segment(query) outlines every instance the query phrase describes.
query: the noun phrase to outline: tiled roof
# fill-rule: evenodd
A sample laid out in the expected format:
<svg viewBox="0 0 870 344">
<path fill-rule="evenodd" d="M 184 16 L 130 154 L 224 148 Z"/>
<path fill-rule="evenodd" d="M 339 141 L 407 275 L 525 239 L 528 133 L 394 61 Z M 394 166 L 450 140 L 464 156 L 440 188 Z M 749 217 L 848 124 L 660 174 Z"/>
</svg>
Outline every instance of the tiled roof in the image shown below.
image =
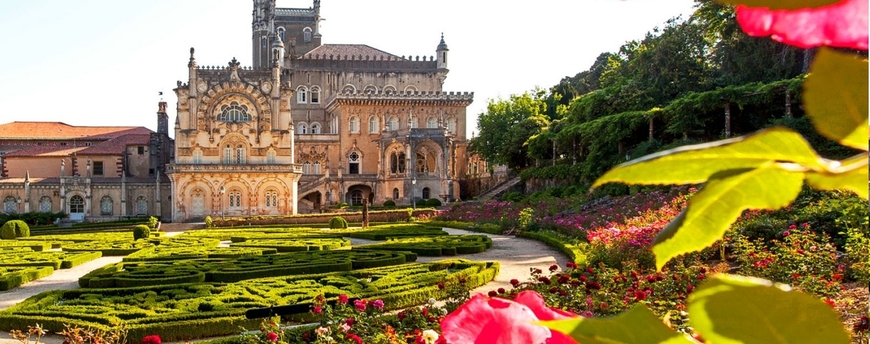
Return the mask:
<svg viewBox="0 0 870 344">
<path fill-rule="evenodd" d="M 123 155 L 127 146 L 132 145 L 148 145 L 150 142 L 150 134 L 128 134 L 89 146 L 82 146 L 74 147 L 55 145 L 48 145 L 34 146 L 11 152 L 5 155 L 4 158 L 19 157 L 53 157 L 58 156 L 63 157 L 72 155 L 74 153 L 84 155 Z"/>
<path fill-rule="evenodd" d="M 83 146 L 74 147 L 55 145 L 43 145 L 41 146 L 34 146 L 11 152 L 3 156 L 3 159 L 15 157 L 66 157 L 90 147 Z"/>
<path fill-rule="evenodd" d="M 69 139 L 109 139 L 128 134 L 150 134 L 151 130 L 145 127 L 123 126 L 74 126 L 61 122 L 40 122 L 16 121 L 10 123 L 0 124 L 0 139 L 41 139 L 46 140 Z"/>
<path fill-rule="evenodd" d="M 373 59 L 380 58 L 394 60 L 400 60 L 400 57 L 363 44 L 324 44 L 310 51 L 303 55 L 303 58 L 312 59 L 319 54 L 319 58 L 326 59 L 331 55 L 336 57 L 335 58 L 347 56 L 354 56 L 358 58 L 361 56 L 365 57 L 368 56 Z"/>
<path fill-rule="evenodd" d="M 148 145 L 150 142 L 150 134 L 128 134 L 88 147 L 84 150 L 77 153 L 79 154 L 86 155 L 123 155 L 127 146 L 132 145 Z"/>
</svg>

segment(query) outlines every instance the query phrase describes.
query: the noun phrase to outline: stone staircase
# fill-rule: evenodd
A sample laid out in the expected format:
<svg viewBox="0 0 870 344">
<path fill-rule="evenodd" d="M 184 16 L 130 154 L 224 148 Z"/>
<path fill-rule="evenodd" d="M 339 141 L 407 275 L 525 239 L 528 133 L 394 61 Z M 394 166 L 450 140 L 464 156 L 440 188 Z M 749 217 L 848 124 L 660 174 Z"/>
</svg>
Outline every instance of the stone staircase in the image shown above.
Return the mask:
<svg viewBox="0 0 870 344">
<path fill-rule="evenodd" d="M 513 187 L 521 181 L 521 178 L 518 176 L 500 183 L 486 191 L 482 193 L 476 197 L 477 200 L 484 201 L 492 199 L 508 190 Z"/>
<path fill-rule="evenodd" d="M 321 176 L 321 177 L 313 181 L 299 186 L 297 192 L 299 195 L 303 195 L 309 191 L 323 184 L 327 181 L 327 177 L 325 176 Z"/>
</svg>

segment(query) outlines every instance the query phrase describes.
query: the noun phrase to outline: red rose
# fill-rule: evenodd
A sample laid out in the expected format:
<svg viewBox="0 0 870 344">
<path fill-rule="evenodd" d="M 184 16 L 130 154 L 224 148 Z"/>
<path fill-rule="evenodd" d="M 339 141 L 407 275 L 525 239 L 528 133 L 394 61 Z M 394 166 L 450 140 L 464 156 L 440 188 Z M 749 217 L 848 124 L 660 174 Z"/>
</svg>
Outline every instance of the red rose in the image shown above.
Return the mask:
<svg viewBox="0 0 870 344">
<path fill-rule="evenodd" d="M 344 304 L 346 304 L 347 303 L 349 299 L 347 295 L 343 294 L 340 294 L 338 297 L 338 299 L 339 303 Z"/>
<path fill-rule="evenodd" d="M 149 335 L 144 337 L 141 341 L 142 344 L 162 344 L 162 341 L 159 335 Z"/>
</svg>

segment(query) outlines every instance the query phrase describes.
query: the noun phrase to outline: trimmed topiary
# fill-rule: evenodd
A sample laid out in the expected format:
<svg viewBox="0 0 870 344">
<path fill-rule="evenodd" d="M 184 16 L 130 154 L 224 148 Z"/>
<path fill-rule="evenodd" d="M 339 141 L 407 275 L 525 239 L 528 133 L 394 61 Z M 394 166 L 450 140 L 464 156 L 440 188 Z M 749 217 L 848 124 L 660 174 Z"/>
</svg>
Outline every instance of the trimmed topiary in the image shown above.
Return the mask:
<svg viewBox="0 0 870 344">
<path fill-rule="evenodd" d="M 142 239 L 146 239 L 150 237 L 150 233 L 151 229 L 149 226 L 145 225 L 137 225 L 136 227 L 135 225 L 133 232 L 134 240 Z"/>
<path fill-rule="evenodd" d="M 397 204 L 392 200 L 388 200 L 383 203 L 384 208 L 385 207 L 393 207 Z"/>
<path fill-rule="evenodd" d="M 329 223 L 329 227 L 332 229 L 341 229 L 349 227 L 347 222 L 344 218 L 340 216 L 336 216 L 331 219 Z"/>
<path fill-rule="evenodd" d="M 439 199 L 433 198 L 426 201 L 426 205 L 430 207 L 434 207 L 441 206 L 442 204 L 442 203 Z"/>
<path fill-rule="evenodd" d="M 204 218 L 204 222 L 206 226 L 206 228 L 212 228 L 214 227 L 213 222 L 213 218 L 212 220 L 211 216 L 207 216 Z"/>
<path fill-rule="evenodd" d="M 11 220 L 4 223 L 0 230 L 0 239 L 14 239 L 17 237 L 30 237 L 30 230 L 28 225 L 24 221 L 18 220 Z"/>
</svg>

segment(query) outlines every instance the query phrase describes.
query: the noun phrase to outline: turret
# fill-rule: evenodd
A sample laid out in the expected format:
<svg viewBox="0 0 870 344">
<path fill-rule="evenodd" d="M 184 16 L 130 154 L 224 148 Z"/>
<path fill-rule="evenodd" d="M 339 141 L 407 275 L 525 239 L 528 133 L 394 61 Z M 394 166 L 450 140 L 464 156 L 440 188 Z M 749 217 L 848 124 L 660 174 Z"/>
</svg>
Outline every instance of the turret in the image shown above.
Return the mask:
<svg viewBox="0 0 870 344">
<path fill-rule="evenodd" d="M 447 60 L 447 56 L 449 50 L 444 40 L 444 36 L 442 32 L 440 43 L 437 47 L 436 52 L 437 67 L 440 71 L 440 69 L 444 69 L 444 70 L 448 69 Z"/>
<path fill-rule="evenodd" d="M 165 101 L 161 101 L 158 103 L 157 122 L 157 133 L 161 134 L 160 133 L 168 135 L 168 115 L 166 112 L 167 103 Z"/>
</svg>

